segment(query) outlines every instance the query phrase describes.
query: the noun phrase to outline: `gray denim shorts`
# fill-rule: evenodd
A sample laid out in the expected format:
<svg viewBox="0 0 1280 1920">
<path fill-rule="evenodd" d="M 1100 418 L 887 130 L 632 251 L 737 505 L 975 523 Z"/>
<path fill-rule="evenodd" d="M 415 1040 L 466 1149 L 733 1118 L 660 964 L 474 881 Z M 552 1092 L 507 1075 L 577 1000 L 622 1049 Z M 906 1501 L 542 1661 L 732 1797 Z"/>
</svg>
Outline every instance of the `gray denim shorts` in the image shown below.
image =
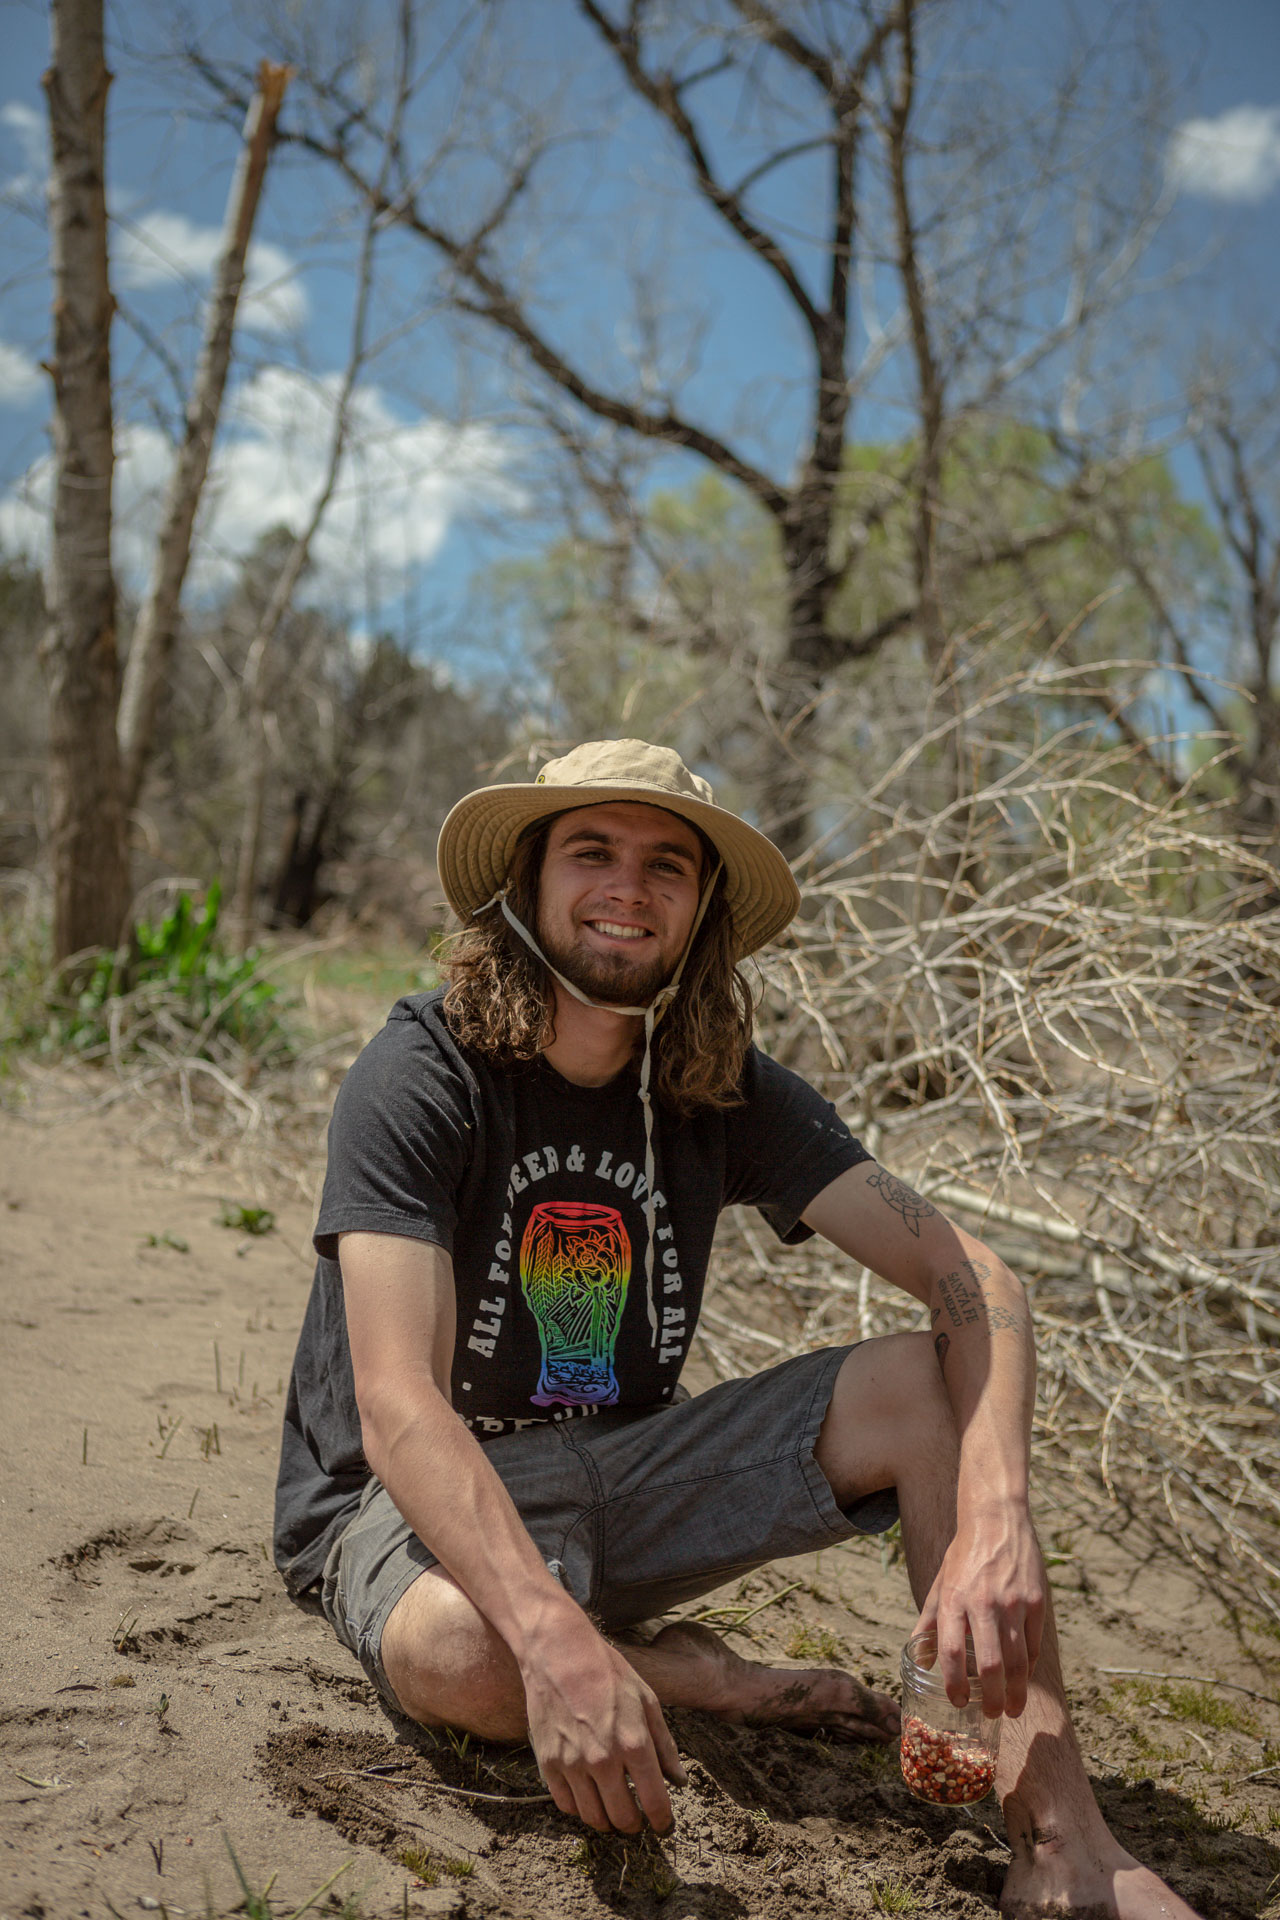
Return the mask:
<svg viewBox="0 0 1280 1920">
<path fill-rule="evenodd" d="M 847 1511 L 839 1506 L 812 1453 L 847 1346 L 807 1353 L 753 1377 L 725 1382 L 693 1398 L 649 1410 L 611 1410 L 496 1437 L 484 1447 L 544 1559 L 566 1590 L 610 1631 L 654 1617 L 771 1561 L 824 1548 L 857 1535 L 885 1532 L 899 1516 L 893 1487 L 868 1494 Z M 381 1663 L 380 1645 L 386 1621 L 407 1587 L 438 1561 L 404 1521 L 379 1480 L 365 1488 L 360 1507 L 329 1553 L 321 1597 L 327 1618 L 390 1706 L 399 1710 Z"/>
</svg>

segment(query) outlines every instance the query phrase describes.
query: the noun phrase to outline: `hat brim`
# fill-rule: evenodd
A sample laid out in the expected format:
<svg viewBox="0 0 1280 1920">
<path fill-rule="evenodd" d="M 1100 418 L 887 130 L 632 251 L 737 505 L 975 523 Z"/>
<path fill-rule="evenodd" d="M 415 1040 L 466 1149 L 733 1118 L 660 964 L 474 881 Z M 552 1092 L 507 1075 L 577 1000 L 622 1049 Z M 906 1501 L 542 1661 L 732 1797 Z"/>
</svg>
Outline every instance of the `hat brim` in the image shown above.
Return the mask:
<svg viewBox="0 0 1280 1920">
<path fill-rule="evenodd" d="M 690 821 L 714 844 L 725 866 L 725 899 L 733 920 L 740 958 L 756 951 L 788 925 L 800 906 L 800 892 L 786 859 L 767 837 L 737 816 L 711 803 L 649 787 L 617 783 L 557 786 L 541 783 L 511 783 L 479 789 L 460 800 L 448 814 L 438 840 L 437 861 L 441 882 L 450 905 L 464 923 L 503 887 L 518 839 L 526 828 L 547 816 L 567 810 L 628 801 L 660 808 Z"/>
</svg>

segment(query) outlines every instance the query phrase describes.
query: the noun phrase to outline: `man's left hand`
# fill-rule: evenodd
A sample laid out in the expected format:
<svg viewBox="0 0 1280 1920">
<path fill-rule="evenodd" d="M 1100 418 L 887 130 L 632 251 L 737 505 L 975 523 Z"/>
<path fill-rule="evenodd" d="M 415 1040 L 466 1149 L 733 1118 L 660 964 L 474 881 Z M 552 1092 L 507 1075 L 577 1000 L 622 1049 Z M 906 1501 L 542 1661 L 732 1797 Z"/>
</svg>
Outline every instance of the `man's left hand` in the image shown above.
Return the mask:
<svg viewBox="0 0 1280 1920">
<path fill-rule="evenodd" d="M 966 1633 L 972 1638 L 985 1713 L 992 1718 L 1004 1713 L 1016 1718 L 1025 1708 L 1028 1685 L 1040 1653 L 1046 1609 L 1046 1573 L 1029 1515 L 1019 1504 L 995 1503 L 964 1516 L 922 1608 L 916 1631 L 937 1629 L 940 1671 L 949 1698 L 957 1707 L 967 1704 L 970 1692 L 965 1645 Z"/>
</svg>

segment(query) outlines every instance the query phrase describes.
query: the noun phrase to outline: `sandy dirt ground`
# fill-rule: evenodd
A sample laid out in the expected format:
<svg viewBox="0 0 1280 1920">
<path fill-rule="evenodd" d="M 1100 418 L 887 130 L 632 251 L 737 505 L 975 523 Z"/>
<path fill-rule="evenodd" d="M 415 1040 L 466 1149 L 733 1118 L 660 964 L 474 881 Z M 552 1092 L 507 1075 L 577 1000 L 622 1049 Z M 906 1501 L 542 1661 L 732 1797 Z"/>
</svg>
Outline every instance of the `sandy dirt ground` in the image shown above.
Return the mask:
<svg viewBox="0 0 1280 1920">
<path fill-rule="evenodd" d="M 282 1395 L 311 1272 L 308 1205 L 226 1173 L 179 1174 L 154 1127 L 142 1144 L 126 1109 L 96 1110 L 62 1085 L 58 1096 L 0 1113 L 0 1607 L 0 1920 L 139 1914 L 225 1915 L 252 1893 L 283 1916 L 325 1885 L 314 1910 L 364 1915 L 663 1916 L 675 1920 L 888 1913 L 971 1916 L 994 1911 L 1008 1854 L 995 1802 L 950 1812 L 922 1806 L 905 1791 L 893 1753 L 672 1715 L 691 1780 L 676 1796 L 678 1833 L 661 1844 L 593 1838 L 541 1801 L 531 1756 L 423 1735 L 390 1720 L 317 1612 L 288 1601 L 268 1559 L 271 1498 Z M 1280 1913 L 1280 1640 L 1226 1608 L 1185 1565 L 1154 1547 L 1137 1517 L 1081 1488 L 1042 1510 L 1080 1735 L 1101 1802 L 1116 1831 L 1211 1920 Z M 913 1613 L 894 1551 L 864 1543 L 775 1567 L 714 1599 L 740 1653 L 803 1665 L 830 1658 L 889 1688 Z M 225 1202 L 274 1206 L 276 1229 L 259 1238 L 219 1223 Z"/>
</svg>

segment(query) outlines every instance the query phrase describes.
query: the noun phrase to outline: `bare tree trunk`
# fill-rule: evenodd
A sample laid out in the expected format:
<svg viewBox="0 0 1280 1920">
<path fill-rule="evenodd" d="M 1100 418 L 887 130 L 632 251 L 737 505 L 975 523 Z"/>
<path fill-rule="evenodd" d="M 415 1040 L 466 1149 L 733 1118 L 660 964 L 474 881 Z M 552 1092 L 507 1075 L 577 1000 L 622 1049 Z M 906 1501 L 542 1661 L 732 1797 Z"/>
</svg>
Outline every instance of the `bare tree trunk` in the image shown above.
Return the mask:
<svg viewBox="0 0 1280 1920">
<path fill-rule="evenodd" d="M 761 773 L 761 823 L 790 862 L 797 862 L 812 844 L 815 761 L 821 749 L 822 709 L 832 667 L 833 648 L 827 629 L 829 604 L 838 579 L 829 563 L 832 508 L 827 498 L 808 502 L 801 496 L 781 542 L 787 585 L 787 643 L 778 678 L 778 688 L 763 745 Z"/>
<path fill-rule="evenodd" d="M 244 282 L 247 253 L 290 69 L 263 61 L 246 121 L 241 152 L 228 201 L 222 251 L 207 312 L 204 338 L 187 412 L 184 441 L 173 470 L 150 588 L 135 628 L 125 670 L 118 723 L 126 809 L 136 805 L 151 748 L 157 708 L 174 642 L 180 597 L 190 557 L 194 523 L 206 478 L 230 362 L 236 311 Z"/>
<path fill-rule="evenodd" d="M 917 97 L 916 0 L 901 0 L 897 72 L 892 86 L 886 140 L 899 278 L 904 294 L 916 381 L 920 445 L 913 536 L 915 582 L 918 599 L 918 627 L 935 690 L 949 677 L 955 725 L 949 736 L 945 791 L 938 796 L 941 804 L 956 803 L 973 783 L 968 765 L 968 729 L 964 721 L 965 698 L 959 675 L 947 672 L 951 651 L 938 576 L 938 522 L 943 503 L 943 453 L 947 399 L 945 378 L 933 331 L 933 318 L 922 265 L 919 228 L 913 206 L 909 172 L 912 152 L 919 144 L 912 121 Z M 946 890 L 944 901 L 954 911 L 978 873 L 965 842 L 956 863 L 948 868 L 931 859 L 929 866 Z"/>
<path fill-rule="evenodd" d="M 933 673 L 938 673 L 946 651 L 946 634 L 937 578 L 937 523 L 942 481 L 942 446 L 945 412 L 944 380 L 932 335 L 929 306 L 921 267 L 917 226 L 912 209 L 908 178 L 909 153 L 914 135 L 912 123 L 916 83 L 915 4 L 905 0 L 900 10 L 899 62 L 887 131 L 887 140 L 898 270 L 907 308 L 912 355 L 917 381 L 917 403 L 921 440 L 914 535 L 914 553 L 920 629 Z"/>
<path fill-rule="evenodd" d="M 332 497 L 349 434 L 351 400 L 366 357 L 366 339 L 373 284 L 374 253 L 378 234 L 384 222 L 380 203 L 398 144 L 412 77 L 412 10 L 408 0 L 402 0 L 399 18 L 399 67 L 395 103 L 385 141 L 377 187 L 368 204 L 357 272 L 357 287 L 348 360 L 337 401 L 326 472 L 308 521 L 289 552 L 249 647 L 244 672 L 244 704 L 249 744 L 238 864 L 232 911 L 233 925 L 241 947 L 248 945 L 251 934 L 264 819 L 269 758 L 266 667 L 268 654 L 309 558 L 311 546 Z"/>
<path fill-rule="evenodd" d="M 53 358 L 48 365 L 55 393 L 53 428 L 56 477 L 48 582 L 49 624 L 41 647 L 49 694 L 49 810 L 54 893 L 53 954 L 56 963 L 93 946 L 116 947 L 124 931 L 129 899 L 126 827 L 115 727 L 118 681 L 115 590 L 111 562 L 112 413 L 109 340 L 113 303 L 109 287 L 104 179 L 105 107 L 110 77 L 105 66 L 102 0 L 51 0 L 52 61 L 44 80 L 51 126 L 50 221 L 54 298 Z"/>
</svg>

